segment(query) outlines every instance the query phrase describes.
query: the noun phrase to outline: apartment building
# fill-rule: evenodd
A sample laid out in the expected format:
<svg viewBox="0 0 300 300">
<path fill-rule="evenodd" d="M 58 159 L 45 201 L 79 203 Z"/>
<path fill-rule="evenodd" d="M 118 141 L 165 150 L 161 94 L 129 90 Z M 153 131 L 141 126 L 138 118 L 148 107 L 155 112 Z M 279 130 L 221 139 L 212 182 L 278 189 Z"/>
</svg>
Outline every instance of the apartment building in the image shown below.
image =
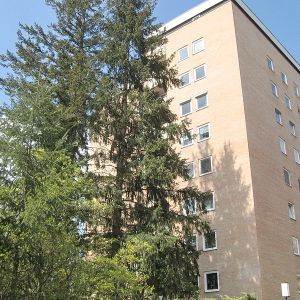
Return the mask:
<svg viewBox="0 0 300 300">
<path fill-rule="evenodd" d="M 180 119 L 189 118 L 191 122 L 190 129 L 195 138 L 183 136 L 178 149 L 186 160 L 190 171 L 190 181 L 180 182 L 181 186 L 197 186 L 204 191 L 211 191 L 211 195 L 206 204 L 213 231 L 210 235 L 196 237 L 196 247 L 203 252 L 199 258 L 201 298 L 219 299 L 221 295 L 237 296 L 242 292 L 254 292 L 258 300 L 270 300 L 281 299 L 281 283 L 288 283 L 292 300 L 300 299 L 300 251 L 299 247 L 300 231 L 300 65 L 241 0 L 208 0 L 166 24 L 165 28 L 168 41 L 166 47 L 167 55 L 175 54 L 174 63 L 178 67 L 181 86 L 168 91 L 167 97 L 173 99 L 171 109 L 177 113 Z M 194 213 L 192 203 L 187 213 Z"/>
</svg>

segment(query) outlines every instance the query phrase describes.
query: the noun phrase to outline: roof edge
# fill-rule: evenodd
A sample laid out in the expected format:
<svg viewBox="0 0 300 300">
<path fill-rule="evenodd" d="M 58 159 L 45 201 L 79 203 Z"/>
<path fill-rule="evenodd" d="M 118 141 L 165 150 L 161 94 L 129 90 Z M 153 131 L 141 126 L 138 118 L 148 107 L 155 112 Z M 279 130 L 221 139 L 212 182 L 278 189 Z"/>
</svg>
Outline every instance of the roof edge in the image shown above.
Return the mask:
<svg viewBox="0 0 300 300">
<path fill-rule="evenodd" d="M 300 73 L 300 65 L 297 61 L 272 33 L 263 23 L 252 11 L 242 0 L 229 0 L 231 1 L 236 3 L 244 12 L 275 45 L 286 57 L 294 66 Z M 208 0 L 204 2 L 187 11 L 171 20 L 162 26 L 161 30 L 167 33 L 173 29 L 190 20 L 196 16 L 214 7 L 219 4 L 228 0 Z"/>
</svg>

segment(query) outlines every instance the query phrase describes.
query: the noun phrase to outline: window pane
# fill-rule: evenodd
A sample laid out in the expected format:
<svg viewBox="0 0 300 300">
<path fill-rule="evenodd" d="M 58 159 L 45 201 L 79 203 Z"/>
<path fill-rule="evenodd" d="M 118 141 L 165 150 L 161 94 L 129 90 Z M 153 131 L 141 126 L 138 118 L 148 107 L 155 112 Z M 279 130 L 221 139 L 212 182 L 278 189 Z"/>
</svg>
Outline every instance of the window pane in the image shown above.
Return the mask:
<svg viewBox="0 0 300 300">
<path fill-rule="evenodd" d="M 202 95 L 198 97 L 196 97 L 197 103 L 197 109 L 200 109 L 206 107 L 208 102 L 207 99 L 207 94 L 203 94 L 205 95 Z"/>
<path fill-rule="evenodd" d="M 284 140 L 280 138 L 279 139 L 280 149 L 282 153 L 286 154 L 286 144 Z"/>
<path fill-rule="evenodd" d="M 194 163 L 190 163 L 186 165 L 187 173 L 188 171 L 188 176 L 189 178 L 193 178 L 194 176 Z"/>
<path fill-rule="evenodd" d="M 188 49 L 189 48 L 185 47 L 179 50 L 179 59 L 180 61 L 188 58 Z"/>
<path fill-rule="evenodd" d="M 271 59 L 268 57 L 267 60 L 267 64 L 269 69 L 273 71 L 274 69 L 273 63 Z"/>
<path fill-rule="evenodd" d="M 180 103 L 181 111 L 181 115 L 183 116 L 188 114 L 191 113 L 191 101 L 186 101 L 188 102 L 185 102 L 181 104 Z"/>
<path fill-rule="evenodd" d="M 293 241 L 293 250 L 294 254 L 298 255 L 300 254 L 299 251 L 299 242 L 297 238 L 293 237 L 292 239 Z"/>
<path fill-rule="evenodd" d="M 291 186 L 290 175 L 288 171 L 284 169 L 284 177 L 285 183 L 289 186 Z"/>
<path fill-rule="evenodd" d="M 214 195 L 213 193 L 209 193 L 205 198 L 203 202 L 204 206 L 204 209 L 208 210 L 207 211 L 215 209 L 214 208 Z"/>
<path fill-rule="evenodd" d="M 219 289 L 218 282 L 218 274 L 216 273 L 209 273 L 211 274 L 206 274 L 206 286 L 208 291 L 211 290 L 217 290 Z"/>
<path fill-rule="evenodd" d="M 204 48 L 204 41 L 205 40 L 201 39 L 196 41 L 193 43 L 193 53 L 195 54 L 203 50 Z"/>
<path fill-rule="evenodd" d="M 282 124 L 282 116 L 280 111 L 276 109 L 275 110 L 275 118 L 277 123 Z"/>
<path fill-rule="evenodd" d="M 286 84 L 288 84 L 287 75 L 283 73 L 281 73 L 282 81 Z"/>
<path fill-rule="evenodd" d="M 180 76 L 180 86 L 182 87 L 189 84 L 190 80 L 189 82 L 189 73 L 186 73 Z"/>
<path fill-rule="evenodd" d="M 200 174 L 202 175 L 208 173 L 210 173 L 212 171 L 211 158 L 212 157 L 207 157 L 209 158 L 205 158 L 200 161 Z"/>
<path fill-rule="evenodd" d="M 192 144 L 192 141 L 191 132 L 190 135 L 186 135 L 182 137 L 181 141 L 181 145 L 183 146 L 187 146 Z"/>
<path fill-rule="evenodd" d="M 295 124 L 293 122 L 289 121 L 290 131 L 292 135 L 296 136 L 296 131 Z"/>
<path fill-rule="evenodd" d="M 200 142 L 202 140 L 208 139 L 210 136 L 209 130 L 209 126 L 207 123 L 207 125 L 199 127 L 198 131 L 199 133 L 199 138 Z"/>
<path fill-rule="evenodd" d="M 201 66 L 195 69 L 195 80 L 198 80 L 203 78 L 204 76 L 205 78 L 205 66 L 203 66 L 205 65 Z"/>
<path fill-rule="evenodd" d="M 197 236 L 195 233 L 194 235 L 187 237 L 186 240 L 187 244 L 196 250 L 198 250 L 197 240 Z"/>
<path fill-rule="evenodd" d="M 300 164 L 300 154 L 298 150 L 294 149 L 294 158 L 296 163 Z"/>
<path fill-rule="evenodd" d="M 215 249 L 217 245 L 216 244 L 216 232 L 214 231 L 207 233 L 204 235 L 204 250 Z"/>
<path fill-rule="evenodd" d="M 285 103 L 287 108 L 292 109 L 292 104 L 291 99 L 287 96 L 285 96 Z"/>
<path fill-rule="evenodd" d="M 300 96 L 299 87 L 296 85 L 294 85 L 294 88 L 295 96 L 299 97 Z"/>
<path fill-rule="evenodd" d="M 192 198 L 189 198 L 185 200 L 184 211 L 185 209 L 185 214 L 187 215 L 191 215 L 195 214 L 197 210 L 196 201 L 196 200 Z"/>
<path fill-rule="evenodd" d="M 289 217 L 292 219 L 296 219 L 295 216 L 295 208 L 293 204 L 289 203 L 288 205 L 289 213 Z"/>
<path fill-rule="evenodd" d="M 273 82 L 272 85 L 272 91 L 273 95 L 277 97 L 278 96 L 277 87 Z"/>
</svg>

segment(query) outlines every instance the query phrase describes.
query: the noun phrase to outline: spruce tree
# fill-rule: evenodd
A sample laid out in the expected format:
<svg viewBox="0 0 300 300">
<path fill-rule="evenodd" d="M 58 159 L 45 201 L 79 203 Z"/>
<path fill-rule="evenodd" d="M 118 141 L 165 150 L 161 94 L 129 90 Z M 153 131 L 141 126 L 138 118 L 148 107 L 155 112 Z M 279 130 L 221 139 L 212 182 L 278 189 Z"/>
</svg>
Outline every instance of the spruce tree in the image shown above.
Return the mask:
<svg viewBox="0 0 300 300">
<path fill-rule="evenodd" d="M 176 183 L 178 178 L 188 179 L 184 161 L 174 147 L 181 135 L 188 132 L 188 122 L 179 123 L 176 116 L 170 109 L 170 100 L 165 99 L 165 93 L 171 87 L 178 85 L 176 70 L 171 67 L 172 58 L 166 58 L 163 50 L 166 39 L 159 31 L 160 25 L 155 24 L 153 13 L 155 2 L 148 0 L 108 0 L 105 7 L 106 17 L 103 28 L 103 46 L 101 54 L 106 73 L 102 75 L 100 87 L 92 109 L 91 126 L 93 140 L 98 142 L 93 157 L 99 171 L 99 183 L 101 181 L 100 200 L 110 205 L 111 211 L 103 231 L 103 236 L 111 239 L 110 255 L 115 256 L 133 236 L 155 247 L 155 251 L 143 253 L 144 261 L 137 270 L 148 275 L 148 285 L 153 286 L 155 296 L 161 295 L 170 299 L 194 296 L 198 289 L 197 282 L 198 270 L 197 259 L 199 254 L 188 242 L 194 231 L 208 230 L 208 226 L 202 215 L 203 210 L 202 201 L 205 195 L 194 188 L 179 189 Z M 183 208 L 190 199 L 196 199 L 199 214 L 195 216 L 187 216 L 183 214 Z M 106 176 L 101 170 L 110 170 Z"/>
<path fill-rule="evenodd" d="M 88 134 L 86 129 L 88 125 L 90 106 L 97 89 L 102 66 L 99 60 L 99 53 L 101 46 L 102 8 L 102 0 L 69 0 L 65 1 L 55 0 L 46 0 L 47 5 L 51 6 L 56 13 L 57 21 L 49 26 L 47 31 L 37 24 L 30 26 L 21 24 L 18 33 L 18 39 L 15 52 L 8 51 L 5 55 L 0 56 L 2 66 L 8 67 L 13 71 L 8 77 L 0 79 L 1 84 L 7 94 L 11 97 L 15 97 L 22 91 L 31 90 L 34 83 L 46 84 L 52 88 L 53 100 L 64 113 L 64 120 L 65 140 L 64 147 L 77 156 L 86 156 L 87 152 Z"/>
</svg>

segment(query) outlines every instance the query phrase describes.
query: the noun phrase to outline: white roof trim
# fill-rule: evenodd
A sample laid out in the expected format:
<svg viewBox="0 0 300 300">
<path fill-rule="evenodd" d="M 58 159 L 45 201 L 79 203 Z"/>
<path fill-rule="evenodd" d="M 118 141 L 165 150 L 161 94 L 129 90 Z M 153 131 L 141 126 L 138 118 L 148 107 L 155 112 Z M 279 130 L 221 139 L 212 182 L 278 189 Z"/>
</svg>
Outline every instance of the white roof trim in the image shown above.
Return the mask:
<svg viewBox="0 0 300 300">
<path fill-rule="evenodd" d="M 280 50 L 290 61 L 294 65 L 296 69 L 300 72 L 300 65 L 293 57 L 288 51 L 278 40 L 264 24 L 260 20 L 250 9 L 242 0 L 231 0 L 236 2 L 243 10 L 254 22 L 268 37 Z M 163 25 L 161 29 L 167 32 L 173 29 L 183 23 L 189 20 L 205 11 L 218 4 L 225 0 L 208 0 L 204 2 L 189 10 Z"/>
</svg>

